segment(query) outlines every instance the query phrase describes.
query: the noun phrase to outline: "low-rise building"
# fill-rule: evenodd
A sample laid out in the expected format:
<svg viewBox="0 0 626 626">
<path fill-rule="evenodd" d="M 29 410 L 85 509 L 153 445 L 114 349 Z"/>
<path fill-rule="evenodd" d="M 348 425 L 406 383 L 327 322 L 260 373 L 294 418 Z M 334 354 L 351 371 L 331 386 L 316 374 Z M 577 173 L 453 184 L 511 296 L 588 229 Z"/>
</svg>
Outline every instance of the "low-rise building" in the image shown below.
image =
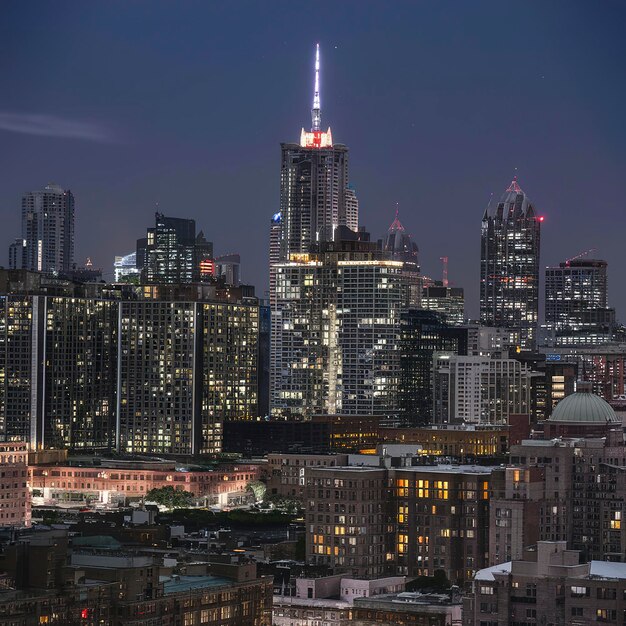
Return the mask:
<svg viewBox="0 0 626 626">
<path fill-rule="evenodd" d="M 325 599 L 314 599 L 279 596 L 273 596 L 273 613 L 272 622 L 273 626 L 317 626 L 322 623 L 326 626 L 351 626 L 353 612 L 350 603 L 341 600 Z"/>
<path fill-rule="evenodd" d="M 180 563 L 179 571 L 188 573 L 173 573 L 172 568 L 177 563 L 152 547 L 123 545 L 109 536 L 77 537 L 68 545 L 67 530 L 25 533 L 3 546 L 0 555 L 0 571 L 6 571 L 6 589 L 0 589 L 0 626 L 37 626 L 44 624 L 99 626 L 195 626 L 200 624 L 215 626 L 271 626 L 272 577 L 258 577 L 254 563 L 229 564 L 219 563 Z"/>
<path fill-rule="evenodd" d="M 399 593 L 405 590 L 405 577 L 389 577 L 369 580 L 349 578 L 340 574 L 310 578 L 304 577 L 295 579 L 295 596 L 274 595 L 273 622 L 274 626 L 320 626 L 347 626 L 352 623 L 354 613 L 351 608 L 358 599 L 381 596 L 381 594 Z"/>
<path fill-rule="evenodd" d="M 622 523 L 626 515 L 626 451 L 622 426 L 614 411 L 606 401 L 586 390 L 574 393 L 561 400 L 543 426 L 543 438 L 526 439 L 511 447 L 510 466 L 499 470 L 491 502 L 490 521 L 490 563 L 521 559 L 524 548 L 539 541 L 566 541 L 569 547 L 580 551 L 585 560 L 624 561 L 626 552 L 626 529 Z"/>
<path fill-rule="evenodd" d="M 623 621 L 626 593 L 626 564 L 601 561 L 580 562 L 580 553 L 575 550 L 568 550 L 564 541 L 541 541 L 534 548 L 525 550 L 523 559 L 506 562 L 478 571 L 474 578 L 472 592 L 464 601 L 463 622 L 469 626 L 503 626 L 511 624 L 567 624 L 576 626 L 600 622 L 617 624 Z"/>
<path fill-rule="evenodd" d="M 198 499 L 205 499 L 207 504 L 227 505 L 232 501 L 247 497 L 247 484 L 259 477 L 260 466 L 251 464 L 229 465 L 213 470 L 193 470 L 178 467 L 175 463 L 103 462 L 99 465 L 73 466 L 69 465 L 35 466 L 29 468 L 30 487 L 47 503 L 68 500 L 107 503 L 143 498 L 151 490 L 170 486 L 190 493 Z"/>
<path fill-rule="evenodd" d="M 0 447 L 0 526 L 30 526 L 31 518 L 31 505 L 28 487 L 28 452 L 26 443 L 1 442 Z"/>
<path fill-rule="evenodd" d="M 305 482 L 305 467 L 328 467 L 345 466 L 348 462 L 348 455 L 344 454 L 268 454 L 267 458 L 269 469 L 269 477 L 267 488 L 269 494 L 302 498 L 304 494 Z"/>
<path fill-rule="evenodd" d="M 459 588 L 453 587 L 448 593 L 409 592 L 355 599 L 351 624 L 355 626 L 368 626 L 396 624 L 407 626 L 417 625 L 440 626 L 462 626 L 462 600 Z"/>
<path fill-rule="evenodd" d="M 492 457 L 503 455 L 508 452 L 509 430 L 508 426 L 484 426 L 470 424 L 466 425 L 446 425 L 409 428 L 380 428 L 382 442 L 392 442 L 417 444 L 421 446 L 420 454 L 427 456 L 433 456 L 452 457 L 459 460 L 469 458 Z"/>
</svg>

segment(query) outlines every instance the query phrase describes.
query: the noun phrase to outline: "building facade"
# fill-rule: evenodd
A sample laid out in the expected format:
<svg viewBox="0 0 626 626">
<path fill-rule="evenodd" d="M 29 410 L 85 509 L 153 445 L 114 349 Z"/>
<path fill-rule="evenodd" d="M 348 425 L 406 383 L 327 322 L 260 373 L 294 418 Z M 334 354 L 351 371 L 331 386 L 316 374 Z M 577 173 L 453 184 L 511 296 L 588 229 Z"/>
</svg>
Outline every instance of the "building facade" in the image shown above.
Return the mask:
<svg viewBox="0 0 626 626">
<path fill-rule="evenodd" d="M 590 392 L 576 392 L 562 400 L 544 426 L 543 438 L 523 440 L 520 444 L 511 446 L 509 467 L 502 471 L 500 486 L 492 501 L 491 519 L 490 556 L 492 565 L 505 559 L 522 559 L 523 548 L 538 541 L 566 541 L 568 546 L 581 552 L 585 559 L 623 561 L 626 553 L 626 533 L 622 521 L 626 512 L 626 452 L 620 421 L 608 403 Z"/>
<path fill-rule="evenodd" d="M 311 382 L 315 389 L 303 390 L 300 383 L 285 383 L 284 378 L 296 373 L 290 358 L 292 350 L 283 334 L 294 322 L 290 319 L 293 302 L 285 302 L 285 280 L 289 281 L 290 292 L 303 288 L 298 283 L 300 277 L 296 268 L 291 271 L 285 264 L 304 262 L 305 256 L 321 243 L 334 241 L 339 228 L 354 232 L 358 231 L 358 202 L 354 189 L 348 186 L 348 147 L 334 143 L 330 127 L 326 132 L 321 129 L 320 60 L 318 44 L 315 62 L 315 80 L 311 132 L 302 129 L 299 143 L 281 143 L 280 209 L 272 219 L 270 235 L 270 300 L 272 320 L 271 356 L 272 364 L 271 385 L 273 391 L 271 401 L 272 411 L 276 407 L 280 412 L 292 405 L 307 402 L 307 394 L 319 392 L 319 386 L 327 383 Z M 328 406 L 318 407 L 310 409 L 314 412 L 328 412 Z M 334 318 L 337 310 L 331 308 L 329 315 Z M 331 285 L 319 284 L 329 290 Z M 330 404 L 334 403 L 332 390 Z M 297 315 L 299 320 L 306 312 Z M 317 350 L 312 344 L 311 353 Z"/>
<path fill-rule="evenodd" d="M 486 425 L 507 425 L 512 414 L 527 414 L 530 410 L 531 371 L 527 366 L 514 359 L 471 356 L 458 356 L 446 354 L 434 354 L 433 410 L 433 419 L 435 424 L 464 423 Z"/>
<path fill-rule="evenodd" d="M 180 284 L 198 282 L 214 275 L 213 252 L 213 244 L 206 239 L 202 231 L 196 235 L 196 229 L 195 220 L 169 217 L 157 212 L 155 216 L 155 226 L 148 229 L 145 252 L 145 261 L 143 267 L 143 281 L 149 284 Z"/>
<path fill-rule="evenodd" d="M 2 442 L 0 446 L 0 506 L 0 527 L 9 526 L 28 527 L 31 523 L 31 500 L 28 485 L 28 453 L 26 443 Z"/>
<path fill-rule="evenodd" d="M 578 626 L 595 623 L 618 623 L 623 620 L 624 600 L 626 589 L 626 565 L 606 563 L 600 560 L 587 561 L 576 550 L 568 549 L 565 541 L 543 541 L 524 552 L 523 558 L 501 563 L 477 572 L 473 582 L 472 594 L 464 602 L 463 623 L 472 626 L 486 625 L 501 626 L 512 624 L 567 624 Z"/>
<path fill-rule="evenodd" d="M 514 179 L 496 206 L 486 208 L 482 219 L 481 250 L 480 317 L 483 325 L 516 329 L 521 332 L 521 343 L 524 348 L 532 348 L 535 343 L 538 322 L 539 290 L 540 225 L 543 218 L 537 215 L 535 208 Z"/>
<path fill-rule="evenodd" d="M 70 190 L 65 190 L 55 184 L 48 184 L 41 190 L 26 193 L 22 199 L 22 236 L 11 245 L 9 253 L 10 269 L 23 269 L 51 274 L 55 274 L 72 271 L 74 261 L 74 196 Z"/>
<path fill-rule="evenodd" d="M 368 241 L 365 233 L 355 234 L 345 228 L 344 234 L 352 233 L 353 239 L 321 244 L 318 251 L 292 256 L 289 261 L 275 265 L 276 279 L 275 307 L 272 314 L 271 408 L 274 415 L 295 416 L 307 419 L 316 414 L 386 414 L 394 411 L 400 374 L 400 352 L 399 348 L 401 312 L 412 303 L 419 279 L 418 267 L 406 261 L 394 259 L 375 244 Z"/>
<path fill-rule="evenodd" d="M 226 419 L 256 419 L 258 411 L 259 306 L 256 299 L 231 290 L 222 295 L 213 287 L 181 293 L 155 287 L 124 292 L 101 285 L 86 288 L 65 282 L 50 290 L 40 283 L 32 289 L 10 287 L 0 298 L 0 428 L 6 441 L 27 441 L 33 451 L 42 448 L 101 449 L 128 453 L 213 454 L 221 449 L 222 422 Z"/>
<path fill-rule="evenodd" d="M 467 355 L 467 330 L 460 328 L 455 328 L 448 325 L 441 314 L 421 309 L 407 309 L 401 312 L 400 355 L 400 378 L 398 392 L 398 409 L 404 423 L 411 426 L 423 426 L 431 423 L 433 416 L 433 354 L 442 352 L 452 355 Z"/>
<path fill-rule="evenodd" d="M 471 579 L 476 570 L 486 565 L 491 468 L 470 466 L 400 466 L 387 468 L 370 466 L 328 467 L 305 467 L 306 537 L 307 560 L 315 564 L 342 568 L 357 577 L 380 577 L 386 575 L 433 576 L 436 570 L 443 570 L 450 581 L 461 584 Z"/>
<path fill-rule="evenodd" d="M 546 359 L 552 362 L 564 362 L 576 364 L 580 380 L 591 383 L 593 392 L 609 402 L 613 402 L 623 405 L 626 398 L 626 343 L 620 342 L 611 342 L 602 344 L 585 346 L 551 347 L 546 349 Z"/>
<path fill-rule="evenodd" d="M 614 339 L 616 327 L 615 310 L 608 307 L 608 294 L 607 261 L 578 258 L 561 263 L 556 267 L 548 267 L 545 271 L 545 334 L 544 341 L 546 345 L 590 345 L 609 342 Z"/>
<path fill-rule="evenodd" d="M 208 504 L 227 505 L 234 499 L 246 497 L 248 484 L 260 477 L 260 466 L 247 464 L 222 466 L 210 471 L 179 471 L 174 464 L 158 463 L 108 463 L 104 460 L 97 466 L 40 465 L 28 467 L 28 479 L 30 486 L 44 504 L 73 501 L 78 502 L 123 503 L 144 498 L 150 490 L 171 487 L 185 491 Z"/>
<path fill-rule="evenodd" d="M 460 287 L 452 287 L 444 285 L 441 281 L 436 281 L 423 287 L 422 294 L 421 306 L 425 309 L 441 314 L 445 323 L 451 326 L 462 326 L 465 320 L 464 297 L 464 290 Z"/>
</svg>

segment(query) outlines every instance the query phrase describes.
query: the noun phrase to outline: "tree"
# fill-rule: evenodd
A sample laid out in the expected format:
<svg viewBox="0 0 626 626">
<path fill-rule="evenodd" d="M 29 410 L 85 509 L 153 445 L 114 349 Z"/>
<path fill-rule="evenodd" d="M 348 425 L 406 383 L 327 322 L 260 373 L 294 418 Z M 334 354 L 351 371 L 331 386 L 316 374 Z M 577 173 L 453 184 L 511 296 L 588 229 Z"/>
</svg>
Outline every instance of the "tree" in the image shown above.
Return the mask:
<svg viewBox="0 0 626 626">
<path fill-rule="evenodd" d="M 165 487 L 152 489 L 146 495 L 145 500 L 148 501 L 154 502 L 169 509 L 184 508 L 193 504 L 194 499 L 192 493 L 180 489 L 176 489 L 170 485 Z"/>
<path fill-rule="evenodd" d="M 450 583 L 447 578 L 445 571 L 440 569 L 436 569 L 432 577 L 428 576 L 419 576 L 406 584 L 406 591 L 417 591 L 426 590 L 447 591 L 450 587 Z"/>
<path fill-rule="evenodd" d="M 252 491 L 255 498 L 256 502 L 260 502 L 264 500 L 267 488 L 266 484 L 259 480 L 255 480 L 247 483 L 247 490 Z"/>
</svg>

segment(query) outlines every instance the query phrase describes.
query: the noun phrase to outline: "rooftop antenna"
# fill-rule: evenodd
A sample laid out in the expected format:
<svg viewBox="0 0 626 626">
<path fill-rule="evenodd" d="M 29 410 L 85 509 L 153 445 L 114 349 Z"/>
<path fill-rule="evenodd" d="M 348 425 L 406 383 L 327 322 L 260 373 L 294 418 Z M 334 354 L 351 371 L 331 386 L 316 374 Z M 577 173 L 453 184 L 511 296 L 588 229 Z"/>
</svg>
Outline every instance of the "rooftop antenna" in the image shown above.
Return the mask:
<svg viewBox="0 0 626 626">
<path fill-rule="evenodd" d="M 444 287 L 448 287 L 448 257 L 446 256 L 442 256 L 444 257 L 440 257 L 440 261 L 442 261 L 442 283 Z"/>
<path fill-rule="evenodd" d="M 320 69 L 320 49 L 319 44 L 316 44 L 315 73 L 314 93 L 312 113 L 312 131 L 321 131 L 321 114 L 320 91 L 319 79 Z"/>
</svg>

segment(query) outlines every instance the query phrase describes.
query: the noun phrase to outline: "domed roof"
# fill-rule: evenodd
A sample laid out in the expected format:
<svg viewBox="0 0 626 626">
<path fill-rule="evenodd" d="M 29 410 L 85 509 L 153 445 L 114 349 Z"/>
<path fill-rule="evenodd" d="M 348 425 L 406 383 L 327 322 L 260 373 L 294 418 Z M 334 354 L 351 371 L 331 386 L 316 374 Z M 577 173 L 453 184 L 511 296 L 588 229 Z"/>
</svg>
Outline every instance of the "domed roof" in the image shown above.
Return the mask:
<svg viewBox="0 0 626 626">
<path fill-rule="evenodd" d="M 594 394 L 587 392 L 577 392 L 566 397 L 557 404 L 549 420 L 551 422 L 558 422 L 599 423 L 616 422 L 620 421 L 614 410 L 605 400 Z"/>
</svg>

